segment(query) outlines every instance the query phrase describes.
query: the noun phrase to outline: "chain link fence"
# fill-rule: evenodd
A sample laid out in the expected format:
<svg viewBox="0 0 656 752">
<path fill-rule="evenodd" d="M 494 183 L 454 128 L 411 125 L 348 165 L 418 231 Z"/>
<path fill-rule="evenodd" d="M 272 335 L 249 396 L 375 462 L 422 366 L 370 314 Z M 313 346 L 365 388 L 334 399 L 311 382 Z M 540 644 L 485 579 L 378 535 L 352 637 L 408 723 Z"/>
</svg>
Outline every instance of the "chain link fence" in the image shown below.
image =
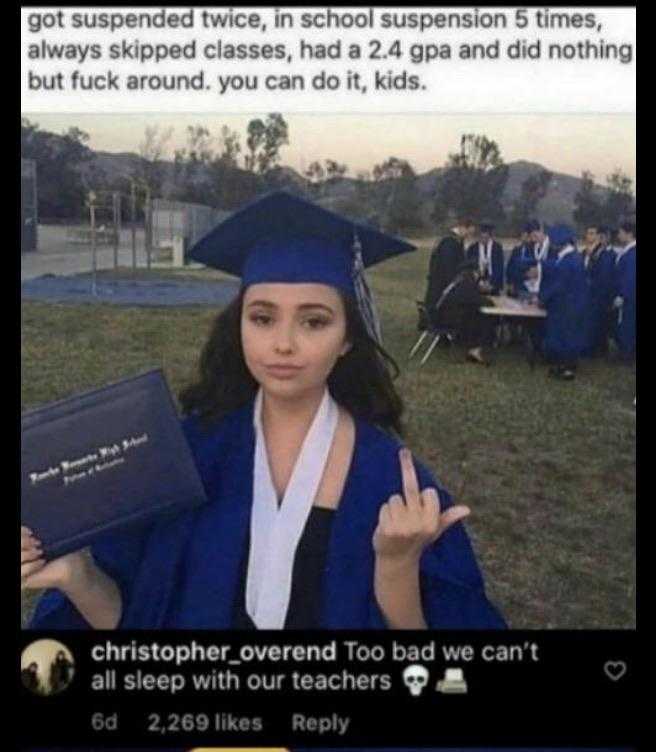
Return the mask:
<svg viewBox="0 0 656 752">
<path fill-rule="evenodd" d="M 151 221 L 152 243 L 155 255 L 158 260 L 165 260 L 171 257 L 175 241 L 181 239 L 185 251 L 230 214 L 205 205 L 162 199 L 153 199 L 151 210 Z"/>
</svg>

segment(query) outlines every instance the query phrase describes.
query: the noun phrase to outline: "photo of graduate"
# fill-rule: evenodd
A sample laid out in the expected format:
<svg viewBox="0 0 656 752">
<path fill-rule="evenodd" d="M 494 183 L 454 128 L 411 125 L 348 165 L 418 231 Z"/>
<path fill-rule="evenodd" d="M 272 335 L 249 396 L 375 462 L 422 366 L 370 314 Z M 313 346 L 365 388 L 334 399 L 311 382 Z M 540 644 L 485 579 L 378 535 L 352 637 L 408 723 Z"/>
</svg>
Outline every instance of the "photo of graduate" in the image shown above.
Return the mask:
<svg viewBox="0 0 656 752">
<path fill-rule="evenodd" d="M 174 400 L 169 415 L 190 463 L 163 461 L 151 440 L 153 465 L 191 474 L 201 505 L 170 516 L 157 498 L 160 470 L 145 470 L 144 454 L 131 453 L 128 466 L 95 476 L 96 494 L 84 475 L 67 498 L 92 517 L 94 507 L 114 511 L 104 495 L 116 482 L 118 507 L 150 503 L 150 523 L 121 520 L 121 532 L 82 531 L 92 546 L 52 559 L 48 525 L 29 515 L 33 489 L 50 510 L 49 488 L 61 482 L 56 463 L 70 458 L 46 429 L 41 447 L 53 456 L 24 459 L 25 472 L 53 473 L 35 489 L 23 484 L 24 527 L 21 531 L 21 624 L 24 629 L 523 629 L 626 629 L 635 627 L 635 118 L 631 114 L 596 117 L 573 114 L 507 115 L 369 114 L 26 114 L 21 124 L 24 243 L 21 247 L 21 402 L 27 440 L 31 413 L 46 414 L 62 399 L 77 404 L 87 395 L 158 369 Z M 118 437 L 128 433 L 124 410 L 109 407 Z M 79 525 L 77 516 L 53 513 L 47 523 Z M 154 481 L 143 496 L 132 479 Z M 71 170 L 61 176 L 62 149 Z"/>
<path fill-rule="evenodd" d="M 402 399 L 391 379 L 394 363 L 380 345 L 380 324 L 363 269 L 414 249 L 411 244 L 352 221 L 291 194 L 279 191 L 254 201 L 217 226 L 190 250 L 190 258 L 242 278 L 238 297 L 219 314 L 201 356 L 197 381 L 179 395 L 186 417 L 183 426 L 209 499 L 209 504 L 146 530 L 98 543 L 90 552 L 77 552 L 46 563 L 40 555 L 40 541 L 25 528 L 22 535 L 22 586 L 49 589 L 39 603 L 30 626 L 40 629 L 98 628 L 313 629 L 337 628 L 372 629 L 485 629 L 504 627 L 504 619 L 486 597 L 483 580 L 462 522 L 470 508 L 452 502 L 449 494 L 401 440 Z"/>
</svg>

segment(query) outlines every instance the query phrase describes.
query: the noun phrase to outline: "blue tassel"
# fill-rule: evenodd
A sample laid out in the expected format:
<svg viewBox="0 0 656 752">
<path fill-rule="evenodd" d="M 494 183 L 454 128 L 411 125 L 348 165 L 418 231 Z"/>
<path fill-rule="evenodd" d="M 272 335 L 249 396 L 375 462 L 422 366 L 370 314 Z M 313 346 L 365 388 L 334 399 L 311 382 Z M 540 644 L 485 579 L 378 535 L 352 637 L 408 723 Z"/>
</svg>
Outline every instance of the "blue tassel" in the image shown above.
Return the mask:
<svg viewBox="0 0 656 752">
<path fill-rule="evenodd" d="M 365 277 L 365 270 L 362 255 L 362 246 L 356 232 L 354 239 L 352 248 L 354 257 L 353 262 L 353 280 L 357 303 L 363 320 L 369 336 L 380 345 L 382 345 L 382 334 L 380 321 L 373 296 Z"/>
</svg>

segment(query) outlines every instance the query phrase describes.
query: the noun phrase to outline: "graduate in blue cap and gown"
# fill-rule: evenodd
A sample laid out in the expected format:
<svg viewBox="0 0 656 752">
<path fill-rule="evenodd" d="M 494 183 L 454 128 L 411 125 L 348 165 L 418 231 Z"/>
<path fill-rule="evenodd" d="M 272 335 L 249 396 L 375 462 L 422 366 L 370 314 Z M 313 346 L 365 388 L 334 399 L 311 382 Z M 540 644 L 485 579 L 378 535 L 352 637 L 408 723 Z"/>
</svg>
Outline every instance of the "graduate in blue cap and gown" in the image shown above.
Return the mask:
<svg viewBox="0 0 656 752">
<path fill-rule="evenodd" d="M 375 310 L 363 269 L 414 247 L 286 193 L 275 193 L 237 212 L 199 241 L 189 254 L 193 259 L 242 278 L 240 294 L 218 317 L 201 356 L 198 380 L 183 391 L 184 429 L 210 502 L 201 507 L 133 533 L 121 535 L 53 562 L 44 562 L 34 535 L 22 530 L 22 587 L 48 587 L 31 622 L 34 628 L 364 628 L 503 628 L 504 620 L 490 603 L 462 520 L 470 510 L 453 503 L 447 491 L 398 439 L 402 404 L 393 384 Z"/>
<path fill-rule="evenodd" d="M 499 295 L 504 285 L 504 253 L 501 244 L 493 238 L 494 225 L 488 222 L 479 225 L 479 240 L 468 247 L 466 255 L 467 260 L 474 261 L 478 264 L 479 288 L 483 294 Z"/>
<path fill-rule="evenodd" d="M 526 276 L 528 269 L 536 265 L 534 245 L 531 239 L 531 233 L 535 226 L 531 223 L 527 223 L 522 230 L 519 239 L 519 243 L 512 249 L 506 266 L 505 275 L 508 296 L 527 300 L 536 297 L 536 293 L 531 293 L 528 288 L 529 281 Z M 542 321 L 527 327 L 521 323 L 510 324 L 511 338 L 516 341 L 520 341 L 527 334 L 532 337 L 533 351 L 541 350 L 542 332 L 539 331 L 542 326 Z"/>
<path fill-rule="evenodd" d="M 584 260 L 589 286 L 588 304 L 586 314 L 585 338 L 583 355 L 591 357 L 607 354 L 608 348 L 610 313 L 613 299 L 615 276 L 615 254 L 608 246 L 609 227 L 592 225 L 586 229 L 585 241 L 587 249 Z"/>
<path fill-rule="evenodd" d="M 518 297 L 529 297 L 530 294 L 526 286 L 526 281 L 525 276 L 526 264 L 535 264 L 534 246 L 530 239 L 530 234 L 532 230 L 532 224 L 527 224 L 523 229 L 519 238 L 520 242 L 512 250 L 506 266 L 505 278 L 511 295 Z"/>
<path fill-rule="evenodd" d="M 511 273 L 514 284 L 514 290 L 519 297 L 537 301 L 542 283 L 542 277 L 544 269 L 555 256 L 554 249 L 550 247 L 550 240 L 543 223 L 534 219 L 527 223 L 524 230 L 528 238 L 527 244 L 520 247 L 511 265 L 512 269 Z M 534 355 L 544 356 L 545 321 L 541 319 L 536 319 L 524 324 L 527 329 Z"/>
<path fill-rule="evenodd" d="M 556 253 L 555 258 L 542 263 L 542 274 L 539 298 L 547 313 L 545 326 L 544 349 L 547 360 L 551 364 L 550 375 L 569 380 L 574 378 L 578 360 L 582 353 L 584 342 L 584 330 L 588 293 L 588 283 L 582 255 L 575 248 L 576 239 L 574 231 L 566 225 L 557 225 L 549 229 L 550 246 Z"/>
<path fill-rule="evenodd" d="M 616 315 L 614 331 L 614 338 L 618 346 L 621 357 L 629 362 L 635 358 L 636 346 L 636 227 L 634 222 L 621 222 L 618 232 L 618 240 L 621 247 L 617 252 L 614 273 L 614 297 L 613 305 Z"/>
</svg>

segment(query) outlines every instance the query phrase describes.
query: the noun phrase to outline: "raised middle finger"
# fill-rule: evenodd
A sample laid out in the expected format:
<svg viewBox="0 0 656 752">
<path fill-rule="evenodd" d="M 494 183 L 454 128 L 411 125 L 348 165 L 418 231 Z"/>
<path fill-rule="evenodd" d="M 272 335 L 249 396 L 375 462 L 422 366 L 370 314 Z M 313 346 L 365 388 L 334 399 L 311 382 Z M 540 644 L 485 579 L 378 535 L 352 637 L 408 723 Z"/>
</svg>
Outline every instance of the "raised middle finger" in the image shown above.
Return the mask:
<svg viewBox="0 0 656 752">
<path fill-rule="evenodd" d="M 417 476 L 415 471 L 411 453 L 406 447 L 399 451 L 403 485 L 403 493 L 406 503 L 410 507 L 418 507 L 422 504 Z"/>
</svg>

